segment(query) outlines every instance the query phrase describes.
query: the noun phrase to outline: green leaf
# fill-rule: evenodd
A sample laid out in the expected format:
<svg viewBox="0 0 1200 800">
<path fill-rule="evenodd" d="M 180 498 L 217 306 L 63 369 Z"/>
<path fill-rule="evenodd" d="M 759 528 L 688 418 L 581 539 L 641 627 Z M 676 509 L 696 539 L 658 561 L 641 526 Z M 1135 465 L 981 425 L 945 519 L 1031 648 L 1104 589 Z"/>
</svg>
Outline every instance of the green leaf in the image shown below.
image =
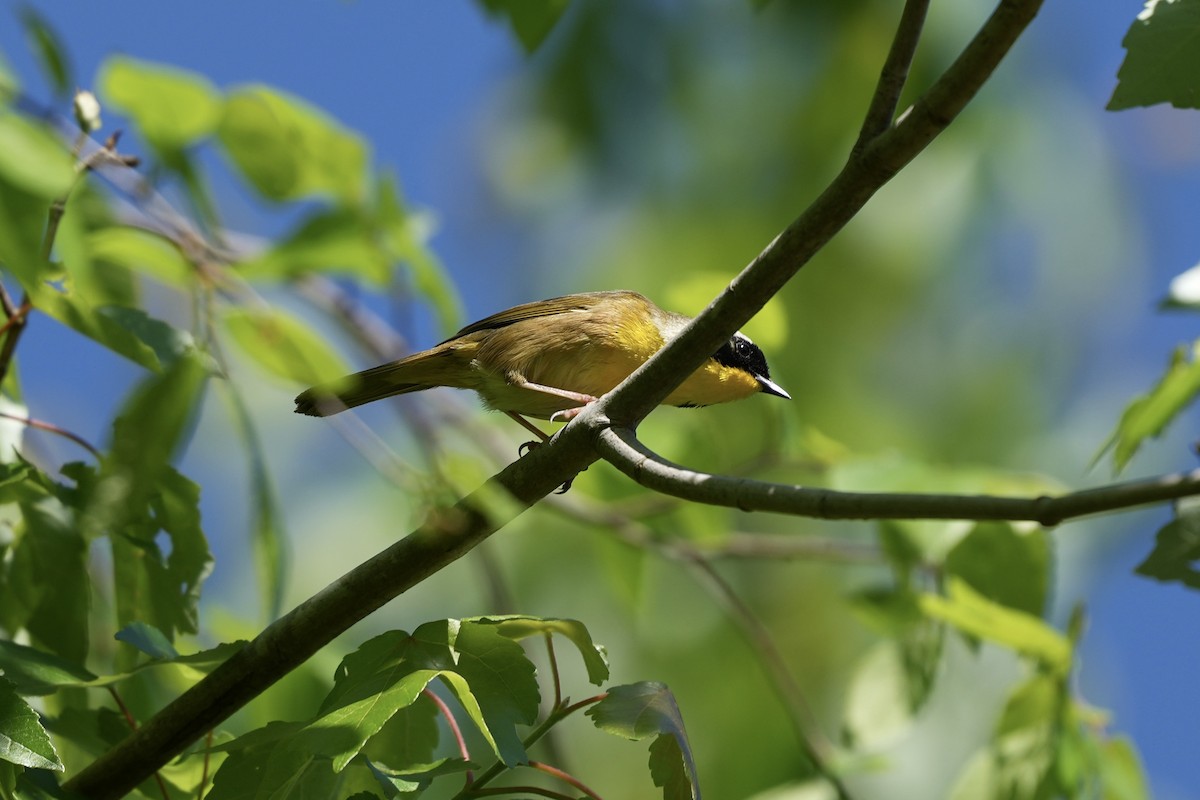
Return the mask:
<svg viewBox="0 0 1200 800">
<path fill-rule="evenodd" d="M 37 713 L 19 696 L 13 684 L 7 679 L 0 677 L 0 759 L 29 768 L 61 771 L 65 768 L 59 760 L 51 740 L 39 721 Z"/>
<path fill-rule="evenodd" d="M 129 644 L 154 659 L 169 660 L 177 658 L 179 654 L 163 632 L 151 625 L 140 622 L 135 622 L 125 626 L 114 635 L 115 639 Z"/>
<path fill-rule="evenodd" d="M 213 559 L 200 526 L 199 487 L 165 464 L 154 486 L 157 491 L 148 500 L 148 515 L 125 520 L 120 532 L 112 537 L 115 584 L 118 621 L 125 625 L 138 621 L 148 621 L 172 641 L 176 632 L 198 633 L 198 606 L 202 582 L 211 570 Z M 156 541 L 159 530 L 170 540 L 170 554 L 165 558 Z"/>
<path fill-rule="evenodd" d="M 238 272 L 248 279 L 292 279 L 312 273 L 348 275 L 382 287 L 392 279 L 392 258 L 380 245 L 373 222 L 361 210 L 340 207 L 317 212 L 306 219 L 286 239 L 265 252 L 240 264 Z"/>
<path fill-rule="evenodd" d="M 1117 737 L 1103 741 L 1100 745 L 1100 757 L 1099 762 L 1101 790 L 1100 800 L 1149 800 L 1151 795 L 1140 758 L 1132 741 L 1125 737 Z"/>
<path fill-rule="evenodd" d="M 42 15 L 33 6 L 23 5 L 20 10 L 20 19 L 31 48 L 35 54 L 55 93 L 63 97 L 74 88 L 76 84 L 64 49 L 57 35 Z"/>
<path fill-rule="evenodd" d="M 609 678 L 609 667 L 604 649 L 594 644 L 585 625 L 577 620 L 556 618 L 543 618 L 524 615 L 504 615 L 470 618 L 469 622 L 494 626 L 501 635 L 514 640 L 520 640 L 537 634 L 558 634 L 565 637 L 576 646 L 586 666 L 589 680 L 596 685 L 600 685 Z"/>
<path fill-rule="evenodd" d="M 1200 363 L 1195 356 L 1200 350 L 1200 341 L 1193 345 L 1190 360 L 1181 348 L 1175 352 L 1167 371 L 1160 381 L 1149 393 L 1134 400 L 1126 409 L 1106 447 L 1115 446 L 1114 461 L 1117 471 L 1123 469 L 1146 438 L 1157 437 L 1179 412 L 1191 402 L 1200 390 Z"/>
<path fill-rule="evenodd" d="M 425 763 L 411 763 L 406 767 L 398 769 L 388 768 L 368 760 L 367 766 L 382 788 L 388 793 L 388 797 L 403 800 L 419 797 L 435 778 L 443 775 L 454 774 L 477 768 L 477 765 L 459 758 L 445 758 Z"/>
<path fill-rule="evenodd" d="M 21 695 L 43 695 L 52 693 L 62 686 L 78 686 L 94 680 L 98 677 L 87 670 L 79 662 L 61 657 L 36 648 L 0 639 L 0 670 Z"/>
<path fill-rule="evenodd" d="M 96 309 L 97 317 L 112 321 L 123 330 L 127 331 L 151 349 L 159 365 L 169 366 L 178 359 L 186 355 L 198 354 L 194 339 L 190 332 L 176 328 L 162 321 L 149 316 L 142 309 L 110 305 Z"/>
<path fill-rule="evenodd" d="M 147 142 L 162 154 L 170 158 L 172 153 L 183 149 L 211 135 L 220 120 L 222 107 L 220 94 L 207 79 L 198 74 L 173 67 L 141 61 L 122 56 L 108 58 L 101 68 L 97 84 L 107 101 L 132 119 Z"/>
<path fill-rule="evenodd" d="M 1040 617 L 1045 611 L 1050 570 L 1049 534 L 1039 527 L 1020 534 L 1013 524 L 1000 522 L 981 522 L 949 552 L 944 563 L 945 574 L 957 576 L 986 598 L 1014 609 Z"/>
<path fill-rule="evenodd" d="M 276 201 L 294 200 L 317 195 L 325 195 L 350 203 L 361 202 L 365 197 L 368 150 L 364 141 L 315 108 L 300 100 L 264 86 L 252 85 L 236 89 L 229 93 L 218 133 L 222 145 L 242 175 L 265 198 Z"/>
<path fill-rule="evenodd" d="M 87 543 L 71 516 L 57 501 L 47 499 L 36 503 L 23 504 L 21 509 L 25 524 L 25 533 L 14 554 L 14 568 L 28 576 L 33 588 L 30 597 L 26 601 L 29 613 L 24 625 L 35 640 L 64 658 L 82 663 L 87 657 L 91 583 L 87 568 L 88 554 Z"/>
<path fill-rule="evenodd" d="M 350 370 L 344 360 L 306 323 L 286 313 L 275 310 L 252 310 L 234 307 L 228 310 L 222 320 L 229 335 L 244 353 L 267 372 L 289 381 L 309 385 L 324 383 L 346 375 Z"/>
<path fill-rule="evenodd" d="M 1193 589 L 1200 589 L 1200 571 L 1194 565 L 1200 557 L 1200 502 L 1193 499 L 1176 504 L 1176 517 L 1158 531 L 1153 550 L 1135 569 L 1135 573 L 1165 582 L 1177 581 Z"/>
<path fill-rule="evenodd" d="M 405 206 L 400 194 L 399 184 L 394 175 L 384 174 L 379 181 L 376 196 L 376 213 L 387 251 L 395 258 L 405 262 L 410 270 L 413 286 L 420 295 L 430 302 L 436 315 L 440 329 L 448 336 L 462 327 L 463 309 L 461 299 L 445 268 L 427 246 L 430 225 L 426 223 L 423 215 L 411 213 Z"/>
<path fill-rule="evenodd" d="M 155 488 L 162 470 L 169 462 L 195 415 L 208 372 L 197 358 L 183 357 L 170 364 L 164 372 L 150 376 L 137 386 L 124 403 L 114 423 L 110 457 L 103 465 L 101 478 L 118 479 L 124 482 L 125 493 L 141 507 Z"/>
<path fill-rule="evenodd" d="M 493 16 L 504 16 L 528 54 L 534 52 L 549 34 L 569 4 L 569 0 L 479 0 L 486 11 Z"/>
<path fill-rule="evenodd" d="M 327 709 L 315 720 L 307 725 L 301 733 L 304 746 L 315 753 L 332 758 L 334 772 L 340 772 L 356 756 L 368 740 L 380 731 L 396 712 L 413 704 L 430 682 L 445 673 L 438 670 L 420 669 L 405 671 L 406 665 L 400 661 L 387 686 L 368 696 Z"/>
<path fill-rule="evenodd" d="M 433 761 L 433 755 L 439 739 L 438 719 L 439 715 L 438 708 L 430 698 L 423 693 L 409 706 L 398 709 L 376 734 L 368 740 L 362 751 L 369 760 L 391 764 L 412 765 L 427 765 Z"/>
<path fill-rule="evenodd" d="M 594 705 L 585 712 L 597 727 L 612 734 L 635 740 L 657 736 L 651 748 L 650 766 L 656 785 L 664 787 L 664 798 L 699 798 L 697 772 L 680 711 L 673 695 L 665 685 L 657 682 L 643 682 L 610 688 L 604 699 Z M 675 746 L 663 744 L 662 739 L 671 739 Z"/>
<path fill-rule="evenodd" d="M 457 657 L 457 672 L 462 675 L 480 706 L 487 728 L 494 738 L 501 758 L 509 766 L 525 762 L 527 758 L 517 725 L 531 725 L 536 721 L 540 697 L 534 667 L 519 644 L 502 635 L 492 626 L 465 621 L 448 627 L 454 635 L 450 643 Z M 413 635 L 420 636 L 426 626 L 421 626 Z"/>
<path fill-rule="evenodd" d="M 876 751 L 896 742 L 911 726 L 914 708 L 911 699 L 908 675 L 901 646 L 898 642 L 885 640 L 877 643 L 860 660 L 855 668 L 846 696 L 843 723 L 847 740 L 857 749 Z"/>
<path fill-rule="evenodd" d="M 94 757 L 106 752 L 127 737 L 129 733 L 128 722 L 115 708 L 94 708 L 86 709 L 74 707 L 66 707 L 59 716 L 47 718 L 45 722 L 47 729 L 58 739 L 67 741 L 83 750 Z"/>
<path fill-rule="evenodd" d="M 35 124 L 10 111 L 0 111 L 0 180 L 43 200 L 52 201 L 65 195 L 76 179 L 74 162 L 64 143 L 49 129 Z M 42 209 L 44 219 L 48 207 Z M 41 225 L 37 231 L 40 239 Z"/>
<path fill-rule="evenodd" d="M 1118 72 L 1118 83 L 1107 106 L 1111 111 L 1166 102 L 1178 108 L 1200 108 L 1200 0 L 1162 0 L 1158 2 L 1148 2 L 1128 31 L 1122 43 L 1126 50 L 1126 57 Z"/>
<path fill-rule="evenodd" d="M 265 728 L 242 737 L 225 747 L 230 753 L 213 777 L 212 791 L 205 795 L 207 800 L 242 800 L 276 798 L 292 800 L 326 800 L 335 796 L 338 779 L 329 759 L 308 753 L 295 746 L 294 735 L 302 725 L 298 723 L 273 722 Z"/>
<path fill-rule="evenodd" d="M 920 596 L 919 603 L 923 612 L 932 618 L 948 623 L 965 634 L 1000 644 L 1034 658 L 1062 675 L 1069 669 L 1072 655 L 1071 644 L 1067 638 L 1038 618 L 1026 613 L 1010 609 L 989 600 L 974 590 L 961 578 L 951 577 L 947 582 L 947 597 L 926 593 Z"/>
<path fill-rule="evenodd" d="M 342 770 L 371 737 L 378 733 L 397 711 L 412 704 L 431 680 L 440 677 L 453 692 L 498 755 L 502 752 L 481 704 L 475 697 L 476 685 L 462 674 L 450 645 L 451 631 L 458 624 L 446 620 L 422 625 L 411 636 L 401 631 L 392 631 L 373 638 L 344 658 L 335 675 L 335 684 L 323 703 L 318 717 L 304 729 L 304 745 L 315 752 L 334 758 L 334 770 Z M 481 687 L 485 692 L 490 688 L 481 680 Z"/>
<path fill-rule="evenodd" d="M 0 175 L 0 264 L 17 279 L 26 291 L 36 290 L 42 283 L 58 272 L 42 254 L 42 240 L 49 201 L 15 187 Z"/>
<path fill-rule="evenodd" d="M 173 287 L 184 289 L 190 288 L 195 282 L 193 268 L 174 243 L 167 238 L 142 229 L 119 226 L 111 226 L 98 229 L 87 235 L 87 245 L 93 259 L 119 265 L 131 271 L 140 273 Z"/>
</svg>

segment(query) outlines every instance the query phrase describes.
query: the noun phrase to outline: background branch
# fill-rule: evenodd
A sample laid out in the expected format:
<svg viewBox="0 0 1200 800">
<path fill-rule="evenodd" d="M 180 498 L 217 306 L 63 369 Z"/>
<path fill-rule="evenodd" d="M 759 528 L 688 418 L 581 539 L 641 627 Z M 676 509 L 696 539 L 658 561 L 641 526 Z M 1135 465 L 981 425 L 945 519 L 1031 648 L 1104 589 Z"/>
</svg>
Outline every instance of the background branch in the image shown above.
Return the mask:
<svg viewBox="0 0 1200 800">
<path fill-rule="evenodd" d="M 1057 496 L 1021 497 L 912 493 L 862 493 L 813 488 L 698 472 L 671 463 L 642 444 L 631 429 L 614 428 L 603 432 L 599 439 L 601 457 L 638 483 L 650 489 L 691 501 L 752 511 L 765 511 L 828 519 L 930 519 L 1032 521 L 1051 527 L 1073 518 L 1098 513 L 1123 510 L 1200 494 L 1200 470 L 1098 487 Z"/>
</svg>

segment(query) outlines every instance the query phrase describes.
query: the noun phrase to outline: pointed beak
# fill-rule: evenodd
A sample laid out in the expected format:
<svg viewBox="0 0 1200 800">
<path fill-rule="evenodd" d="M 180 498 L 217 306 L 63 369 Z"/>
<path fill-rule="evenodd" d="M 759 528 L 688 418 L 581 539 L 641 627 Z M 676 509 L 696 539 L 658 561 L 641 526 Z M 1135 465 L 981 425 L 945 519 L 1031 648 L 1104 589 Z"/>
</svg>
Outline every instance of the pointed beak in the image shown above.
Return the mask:
<svg viewBox="0 0 1200 800">
<path fill-rule="evenodd" d="M 769 379 L 759 375 L 754 375 L 755 378 L 759 384 L 762 392 L 772 395 L 791 400 L 791 396 L 781 387 Z"/>
</svg>

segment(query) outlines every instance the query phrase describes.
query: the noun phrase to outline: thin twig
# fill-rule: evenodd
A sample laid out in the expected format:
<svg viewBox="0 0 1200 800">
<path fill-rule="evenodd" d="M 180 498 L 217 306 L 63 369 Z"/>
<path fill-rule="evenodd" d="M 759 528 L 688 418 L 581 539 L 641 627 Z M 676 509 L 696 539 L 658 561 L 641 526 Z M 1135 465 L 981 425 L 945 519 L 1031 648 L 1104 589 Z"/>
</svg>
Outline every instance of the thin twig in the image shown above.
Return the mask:
<svg viewBox="0 0 1200 800">
<path fill-rule="evenodd" d="M 886 59 L 857 141 L 851 153 L 858 156 L 872 139 L 887 130 L 893 120 L 921 34 L 930 0 L 906 0 L 890 50 Z"/>
<path fill-rule="evenodd" d="M 197 800 L 203 800 L 207 785 L 214 733 L 211 729 L 206 735 L 205 747 L 203 755 L 202 770 L 197 792 Z"/>
<path fill-rule="evenodd" d="M 498 796 L 514 796 L 524 793 L 545 797 L 551 800 L 578 800 L 574 796 L 561 793 L 556 791 L 535 786 L 526 786 L 518 785 L 483 789 L 471 792 L 467 797 Z"/>
<path fill-rule="evenodd" d="M 528 766 L 558 779 L 577 789 L 593 800 L 603 800 L 599 795 L 573 776 L 566 772 L 550 765 L 542 762 L 532 760 L 528 762 Z"/>
<path fill-rule="evenodd" d="M 81 436 L 51 423 L 32 418 L 17 415 L 5 412 L 0 412 L 0 418 L 11 420 L 22 424 L 28 427 L 49 432 L 67 439 L 73 442 L 89 452 L 94 457 L 99 461 L 103 457 L 100 451 Z"/>
<path fill-rule="evenodd" d="M 447 724 L 457 745 L 460 756 L 464 761 L 470 761 L 470 752 L 461 728 L 448 705 L 435 693 L 427 687 L 421 692 L 434 703 Z M 473 770 L 467 770 L 465 774 L 466 787 L 469 787 L 474 782 Z"/>
<path fill-rule="evenodd" d="M 615 428 L 603 431 L 598 439 L 601 456 L 639 484 L 660 492 L 696 502 L 731 507 L 747 511 L 766 511 L 825 519 L 926 519 L 1034 521 L 1048 527 L 1079 517 L 1106 512 L 1129 510 L 1142 506 L 1200 494 L 1200 470 L 1108 485 L 1054 496 L 1008 497 L 981 495 L 845 492 L 702 473 L 673 464 L 647 448 L 631 430 Z"/>
<path fill-rule="evenodd" d="M 823 733 L 800 688 L 767 628 L 717 571 L 704 558 L 690 558 L 690 562 L 711 592 L 727 607 L 736 626 L 765 667 L 773 685 L 786 707 L 800 747 L 816 772 L 834 788 L 840 800 L 850 800 L 850 795 L 840 777 L 830 765 L 834 754 L 832 745 Z"/>
<path fill-rule="evenodd" d="M 556 707 L 549 715 L 522 740 L 523 747 L 527 751 L 564 719 L 582 709 L 595 704 L 606 698 L 608 693 L 601 693 L 564 707 Z M 498 760 L 483 772 L 471 787 L 465 788 L 451 799 L 458 800 L 485 793 L 478 788 L 489 783 L 509 768 L 503 761 Z"/>
<path fill-rule="evenodd" d="M 131 730 L 138 731 L 138 726 L 136 720 L 122 698 L 115 686 L 110 685 L 106 687 Z M 159 773 L 156 770 L 153 776 L 164 799 L 165 800 L 170 800 L 170 795 L 164 781 Z"/>
</svg>

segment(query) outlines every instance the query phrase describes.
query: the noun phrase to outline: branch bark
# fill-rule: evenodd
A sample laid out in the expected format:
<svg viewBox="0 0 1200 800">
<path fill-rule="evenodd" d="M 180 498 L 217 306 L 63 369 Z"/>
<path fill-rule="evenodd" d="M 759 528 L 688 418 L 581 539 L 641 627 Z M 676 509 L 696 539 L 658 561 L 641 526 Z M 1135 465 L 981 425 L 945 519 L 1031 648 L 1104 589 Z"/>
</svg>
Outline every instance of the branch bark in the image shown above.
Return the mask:
<svg viewBox="0 0 1200 800">
<path fill-rule="evenodd" d="M 694 502 L 736 508 L 746 511 L 766 511 L 828 519 L 927 519 L 1035 521 L 1049 528 L 1067 520 L 1093 514 L 1124 510 L 1200 494 L 1200 470 L 1082 490 L 1058 496 L 1012 497 L 981 495 L 846 492 L 701 473 L 671 463 L 642 444 L 631 429 L 614 428 L 603 432 L 599 439 L 600 456 L 636 482 L 652 490 Z"/>
</svg>

